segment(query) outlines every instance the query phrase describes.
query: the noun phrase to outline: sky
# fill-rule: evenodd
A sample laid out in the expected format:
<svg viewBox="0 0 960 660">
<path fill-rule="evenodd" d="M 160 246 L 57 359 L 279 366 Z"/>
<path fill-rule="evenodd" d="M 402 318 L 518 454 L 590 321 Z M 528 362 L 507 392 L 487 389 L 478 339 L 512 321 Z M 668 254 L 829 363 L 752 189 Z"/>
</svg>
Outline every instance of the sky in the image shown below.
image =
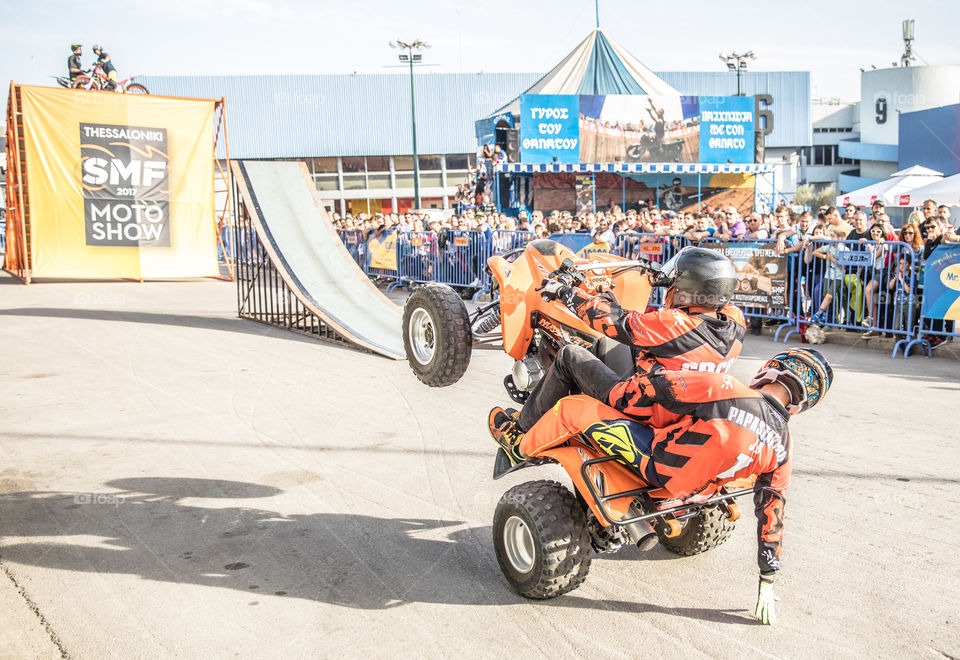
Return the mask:
<svg viewBox="0 0 960 660">
<path fill-rule="evenodd" d="M 103 43 L 122 77 L 134 74 L 171 75 L 209 74 L 404 73 L 388 41 L 421 39 L 431 44 L 420 72 L 547 72 L 596 26 L 594 0 L 537 0 L 520 2 L 396 1 L 195 0 L 64 2 L 49 0 L 0 0 L 0 79 L 25 84 L 53 84 L 51 76 L 65 74 L 70 42 L 83 43 L 85 66 L 92 60 L 91 44 Z M 859 100 L 859 68 L 887 67 L 902 54 L 901 20 L 916 19 L 915 52 L 928 64 L 960 64 L 960 24 L 952 2 L 920 0 L 904 3 L 885 0 L 857 1 L 755 2 L 599 0 L 600 29 L 654 71 L 724 71 L 717 54 L 752 50 L 758 58 L 748 64 L 754 71 L 810 70 L 813 97 Z"/>
</svg>

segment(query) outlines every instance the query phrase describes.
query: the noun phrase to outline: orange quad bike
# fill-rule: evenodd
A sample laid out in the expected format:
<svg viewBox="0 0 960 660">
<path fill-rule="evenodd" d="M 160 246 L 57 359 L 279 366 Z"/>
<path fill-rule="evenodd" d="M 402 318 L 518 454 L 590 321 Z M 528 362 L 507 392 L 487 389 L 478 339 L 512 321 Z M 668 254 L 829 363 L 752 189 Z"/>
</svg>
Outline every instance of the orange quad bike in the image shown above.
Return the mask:
<svg viewBox="0 0 960 660">
<path fill-rule="evenodd" d="M 493 478 L 528 467 L 557 463 L 569 474 L 574 490 L 552 480 L 531 481 L 515 486 L 504 494 L 496 509 L 493 526 L 495 551 L 502 571 L 516 593 L 538 599 L 557 597 L 578 587 L 587 577 L 593 553 L 614 552 L 630 544 L 648 550 L 658 544 L 679 555 L 695 555 L 716 547 L 728 539 L 741 512 L 733 498 L 753 492 L 750 481 L 733 482 L 696 501 L 682 501 L 645 482 L 641 474 L 614 448 L 620 443 L 601 437 L 591 428 L 592 434 L 581 434 L 563 444 L 542 451 L 514 467 L 501 449 L 497 452 Z M 646 311 L 658 265 L 644 260 L 627 260 L 609 253 L 591 253 L 588 259 L 578 259 L 571 249 L 549 239 L 538 239 L 520 249 L 488 259 L 487 266 L 492 282 L 492 301 L 470 313 L 459 296 L 449 286 L 433 283 L 415 290 L 406 301 L 403 318 L 403 337 L 409 365 L 420 380 L 430 386 L 446 386 L 458 382 L 468 367 L 472 348 L 499 344 L 516 361 L 503 383 L 510 398 L 522 405 L 564 345 L 574 343 L 588 349 L 625 379 L 634 373 L 636 357 L 631 347 L 588 326 L 559 301 L 544 301 L 539 292 L 544 278 L 558 279 L 594 295 L 611 297 L 625 310 Z M 629 433 L 629 427 L 617 425 L 618 433 Z"/>
</svg>

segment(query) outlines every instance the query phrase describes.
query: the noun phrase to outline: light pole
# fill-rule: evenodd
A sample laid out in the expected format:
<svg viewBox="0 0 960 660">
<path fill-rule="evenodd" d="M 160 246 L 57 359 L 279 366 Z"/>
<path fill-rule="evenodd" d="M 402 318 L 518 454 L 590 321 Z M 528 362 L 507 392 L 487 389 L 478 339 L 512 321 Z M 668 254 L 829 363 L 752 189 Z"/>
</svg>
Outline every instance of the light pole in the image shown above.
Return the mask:
<svg viewBox="0 0 960 660">
<path fill-rule="evenodd" d="M 725 63 L 729 70 L 736 71 L 737 77 L 737 96 L 742 96 L 741 77 L 741 72 L 747 68 L 747 59 L 755 59 L 756 57 L 752 50 L 742 54 L 738 54 L 734 52 L 728 55 L 719 54 L 719 59 Z"/>
<path fill-rule="evenodd" d="M 422 55 L 413 51 L 429 48 L 429 44 L 418 39 L 410 43 L 398 40 L 388 42 L 391 48 L 403 49 L 408 52 L 399 54 L 399 61 L 409 63 L 411 98 L 412 142 L 414 177 L 414 209 L 419 209 L 421 205 L 419 187 L 419 168 L 417 148 L 417 140 L 415 110 L 415 96 L 414 87 L 413 64 L 422 62 Z"/>
</svg>

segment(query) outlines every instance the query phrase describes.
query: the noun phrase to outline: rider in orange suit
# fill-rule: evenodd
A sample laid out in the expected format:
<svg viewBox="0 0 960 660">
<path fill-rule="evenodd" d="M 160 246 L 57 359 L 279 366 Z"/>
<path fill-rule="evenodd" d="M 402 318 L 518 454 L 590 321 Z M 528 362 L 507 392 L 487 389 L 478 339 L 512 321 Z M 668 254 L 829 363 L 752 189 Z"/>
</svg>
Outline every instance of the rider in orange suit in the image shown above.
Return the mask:
<svg viewBox="0 0 960 660">
<path fill-rule="evenodd" d="M 736 271 L 731 261 L 716 250 L 687 246 L 663 267 L 658 286 L 669 286 L 664 297 L 665 308 L 647 313 L 627 311 L 607 298 L 592 296 L 556 280 L 545 280 L 541 293 L 545 299 L 557 299 L 602 334 L 639 349 L 634 380 L 655 369 L 715 371 L 724 373 L 740 354 L 745 328 L 742 312 L 729 302 L 735 290 L 737 278 Z M 543 379 L 530 394 L 517 420 L 522 431 L 528 429 L 563 396 L 582 393 L 598 398 L 601 393 L 597 389 L 613 372 L 589 350 L 572 343 L 562 347 Z M 642 419 L 646 416 L 636 408 L 632 416 Z"/>
<path fill-rule="evenodd" d="M 602 402 L 582 395 L 563 398 L 524 434 L 519 430 L 510 412 L 497 408 L 491 413 L 491 434 L 515 464 L 584 432 L 599 442 L 607 452 L 619 456 L 651 485 L 664 488 L 678 499 L 703 502 L 727 481 L 756 475 L 754 502 L 758 523 L 758 559 L 761 586 L 756 614 L 766 622 L 773 621 L 773 575 L 780 567 L 784 496 L 790 480 L 792 447 L 787 425 L 790 416 L 814 406 L 831 386 L 832 370 L 822 355 L 810 349 L 789 349 L 771 358 L 755 376 L 749 387 L 725 373 L 683 371 L 657 371 L 612 384 Z M 631 443 L 619 441 L 623 433 L 592 433 L 614 425 L 626 426 Z M 631 412 L 640 408 L 651 426 L 638 423 Z"/>
</svg>

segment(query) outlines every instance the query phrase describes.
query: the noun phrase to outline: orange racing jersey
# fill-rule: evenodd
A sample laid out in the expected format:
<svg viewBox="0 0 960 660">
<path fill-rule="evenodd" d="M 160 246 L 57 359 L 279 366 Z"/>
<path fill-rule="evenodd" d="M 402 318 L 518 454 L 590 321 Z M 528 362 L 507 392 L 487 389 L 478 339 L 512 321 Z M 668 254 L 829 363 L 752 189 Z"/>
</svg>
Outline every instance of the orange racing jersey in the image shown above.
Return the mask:
<svg viewBox="0 0 960 660">
<path fill-rule="evenodd" d="M 570 310 L 597 331 L 620 342 L 638 347 L 640 352 L 637 358 L 637 371 L 642 373 L 661 367 L 669 371 L 690 370 L 726 372 L 741 352 L 745 328 L 744 317 L 738 308 L 729 304 L 718 310 L 717 318 L 707 314 L 691 314 L 681 308 L 663 308 L 644 313 L 624 310 L 616 302 L 602 296 L 592 296 L 574 288 L 564 300 Z"/>
<path fill-rule="evenodd" d="M 612 389 L 607 404 L 632 417 L 635 408 L 650 413 L 647 422 L 655 430 L 649 456 L 641 457 L 640 468 L 647 475 L 649 461 L 661 481 L 660 485 L 676 497 L 701 501 L 708 498 L 727 482 L 756 475 L 754 501 L 758 525 L 758 562 L 762 574 L 779 570 L 783 527 L 784 494 L 790 482 L 792 448 L 788 428 L 789 412 L 773 397 L 753 389 L 727 374 L 686 371 L 657 371 L 620 382 Z"/>
</svg>

